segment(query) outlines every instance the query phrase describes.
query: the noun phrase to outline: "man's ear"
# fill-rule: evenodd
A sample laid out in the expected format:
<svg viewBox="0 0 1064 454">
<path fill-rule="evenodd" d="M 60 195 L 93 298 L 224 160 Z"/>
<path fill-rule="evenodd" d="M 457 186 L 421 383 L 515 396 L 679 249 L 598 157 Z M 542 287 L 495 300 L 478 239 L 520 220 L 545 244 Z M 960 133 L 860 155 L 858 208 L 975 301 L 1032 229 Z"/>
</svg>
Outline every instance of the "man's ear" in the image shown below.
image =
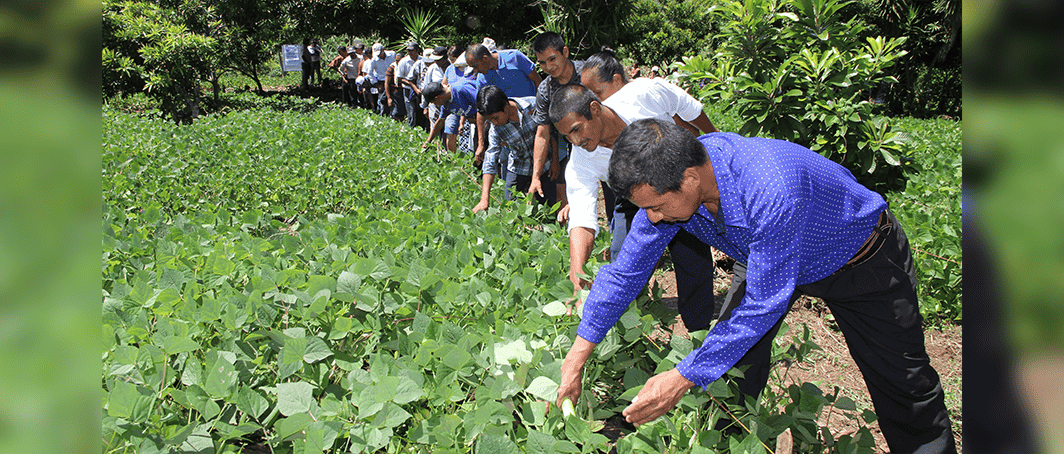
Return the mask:
<svg viewBox="0 0 1064 454">
<path fill-rule="evenodd" d="M 568 47 L 569 46 L 563 46 L 563 48 L 561 54 L 567 59 L 568 59 L 570 55 L 570 51 Z"/>
<path fill-rule="evenodd" d="M 600 117 L 602 110 L 602 106 L 600 102 L 596 100 L 592 100 L 590 104 L 589 109 L 593 117 Z"/>
<path fill-rule="evenodd" d="M 614 74 L 613 77 L 612 83 L 617 84 L 623 83 L 624 81 L 624 76 L 621 74 Z"/>
<path fill-rule="evenodd" d="M 701 176 L 695 167 L 688 167 L 684 172 L 682 186 L 693 185 L 692 187 L 697 188 L 700 184 Z"/>
</svg>

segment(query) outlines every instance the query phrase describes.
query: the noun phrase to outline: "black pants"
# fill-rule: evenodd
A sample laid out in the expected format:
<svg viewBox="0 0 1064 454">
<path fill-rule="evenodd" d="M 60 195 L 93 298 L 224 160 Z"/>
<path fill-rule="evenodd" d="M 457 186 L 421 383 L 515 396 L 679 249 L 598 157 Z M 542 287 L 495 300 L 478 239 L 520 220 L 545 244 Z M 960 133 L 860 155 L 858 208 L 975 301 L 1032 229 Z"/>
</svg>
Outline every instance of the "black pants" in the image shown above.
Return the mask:
<svg viewBox="0 0 1064 454">
<path fill-rule="evenodd" d="M 788 309 L 801 294 L 821 298 L 826 302 L 846 340 L 850 353 L 864 376 L 881 428 L 892 453 L 931 453 L 956 452 L 939 376 L 931 366 L 926 351 L 915 287 L 916 278 L 908 240 L 895 218 L 888 212 L 887 222 L 882 230 L 886 240 L 878 251 L 852 266 L 846 265 L 831 275 L 814 283 L 798 286 L 788 304 Z M 757 396 L 766 385 L 771 367 L 770 358 L 774 339 L 783 322 L 782 316 L 774 327 L 741 358 L 736 367 L 750 365 L 738 385 L 745 395 Z M 720 317 L 726 320 L 745 294 L 745 268 L 739 268 L 743 279 L 733 280 L 732 296 Z M 709 312 L 712 299 L 681 309 L 681 313 L 695 311 Z"/>
</svg>

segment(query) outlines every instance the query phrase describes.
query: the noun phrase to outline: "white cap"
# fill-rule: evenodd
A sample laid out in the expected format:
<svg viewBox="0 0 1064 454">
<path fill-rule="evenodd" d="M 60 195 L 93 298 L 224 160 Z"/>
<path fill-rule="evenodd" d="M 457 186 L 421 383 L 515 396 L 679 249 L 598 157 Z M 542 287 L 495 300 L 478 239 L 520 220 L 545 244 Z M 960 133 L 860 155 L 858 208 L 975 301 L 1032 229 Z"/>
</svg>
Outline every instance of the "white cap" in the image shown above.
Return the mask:
<svg viewBox="0 0 1064 454">
<path fill-rule="evenodd" d="M 374 45 L 373 43 L 372 50 L 374 52 L 378 52 L 382 50 L 383 49 L 383 45 L 380 43 L 375 43 Z"/>
</svg>

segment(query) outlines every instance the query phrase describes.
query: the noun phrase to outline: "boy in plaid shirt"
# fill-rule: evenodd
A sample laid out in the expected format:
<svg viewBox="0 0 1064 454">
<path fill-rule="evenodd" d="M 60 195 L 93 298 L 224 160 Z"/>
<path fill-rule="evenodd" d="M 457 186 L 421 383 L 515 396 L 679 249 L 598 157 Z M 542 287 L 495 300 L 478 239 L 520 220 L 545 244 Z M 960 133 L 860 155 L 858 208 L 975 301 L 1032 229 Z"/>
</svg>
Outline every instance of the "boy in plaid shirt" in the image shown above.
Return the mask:
<svg viewBox="0 0 1064 454">
<path fill-rule="evenodd" d="M 501 166 L 507 166 L 505 174 L 505 200 L 512 200 L 514 187 L 518 191 L 527 192 L 532 179 L 532 169 L 533 145 L 538 124 L 533 119 L 536 102 L 535 96 L 508 98 L 500 88 L 494 85 L 483 85 L 477 95 L 477 111 L 494 126 L 498 139 L 497 146 L 490 147 L 486 150 L 482 168 L 483 176 L 480 202 L 473 208 L 474 212 L 486 209 L 490 204 L 489 194 L 496 175 L 500 173 Z M 537 201 L 553 205 L 557 198 L 553 191 L 544 191 L 549 193 L 542 196 L 537 195 Z M 509 153 L 505 155 L 499 151 L 508 149 Z M 542 177 L 547 178 L 545 171 Z M 543 185 L 547 188 L 554 185 Z"/>
</svg>

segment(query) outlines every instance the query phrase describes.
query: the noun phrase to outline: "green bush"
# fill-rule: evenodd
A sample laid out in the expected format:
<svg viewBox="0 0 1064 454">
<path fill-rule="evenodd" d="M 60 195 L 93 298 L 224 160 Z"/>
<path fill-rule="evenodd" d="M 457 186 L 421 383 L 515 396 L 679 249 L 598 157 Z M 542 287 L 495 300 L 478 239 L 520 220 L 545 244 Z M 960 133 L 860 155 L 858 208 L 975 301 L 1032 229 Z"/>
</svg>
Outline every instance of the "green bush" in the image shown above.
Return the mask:
<svg viewBox="0 0 1064 454">
<path fill-rule="evenodd" d="M 906 52 L 900 48 L 905 39 L 859 38 L 863 27 L 855 18 L 842 22 L 841 10 L 849 1 L 823 0 L 752 0 L 746 2 L 726 1 L 715 10 L 721 41 L 713 58 L 692 57 L 677 65 L 687 86 L 695 88 L 706 103 L 721 103 L 737 112 L 745 120 L 738 132 L 743 135 L 772 137 L 800 143 L 846 166 L 867 186 L 881 190 L 899 187 L 898 173 L 890 171 L 908 160 L 903 138 L 891 130 L 889 119 L 875 117 L 875 105 L 867 100 L 869 90 L 890 78 L 882 72 Z"/>
</svg>

